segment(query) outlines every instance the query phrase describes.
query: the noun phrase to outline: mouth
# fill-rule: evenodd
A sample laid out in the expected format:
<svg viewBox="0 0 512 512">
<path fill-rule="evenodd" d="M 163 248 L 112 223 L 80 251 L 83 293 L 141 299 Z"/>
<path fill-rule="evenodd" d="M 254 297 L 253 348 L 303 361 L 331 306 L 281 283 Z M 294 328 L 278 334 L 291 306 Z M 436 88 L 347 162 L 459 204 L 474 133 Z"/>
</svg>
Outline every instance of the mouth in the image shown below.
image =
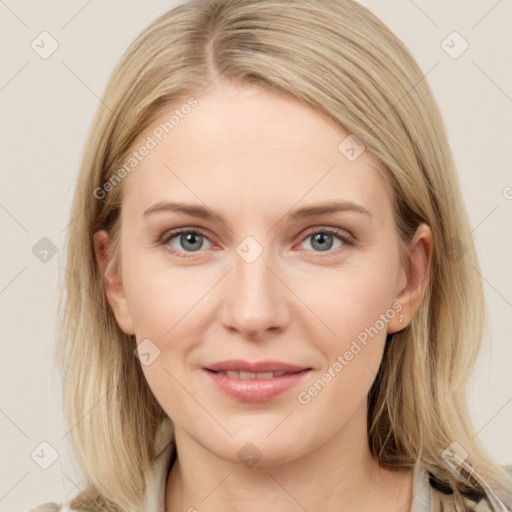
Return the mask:
<svg viewBox="0 0 512 512">
<path fill-rule="evenodd" d="M 241 380 L 245 380 L 262 379 L 264 380 L 271 379 L 285 375 L 289 375 L 296 374 L 311 370 L 311 368 L 306 369 L 293 372 L 280 371 L 270 372 L 251 372 L 247 371 L 237 370 L 216 371 L 206 368 L 204 369 L 208 371 L 220 375 L 225 375 L 228 377 Z"/>
<path fill-rule="evenodd" d="M 307 365 L 300 365 L 279 361 L 268 360 L 256 362 L 252 362 L 240 359 L 232 359 L 209 364 L 203 368 L 212 372 L 223 373 L 234 372 L 230 376 L 243 379 L 260 378 L 264 379 L 276 377 L 288 373 L 295 373 L 306 370 L 313 369 Z"/>
<path fill-rule="evenodd" d="M 207 385 L 214 384 L 214 389 L 221 392 L 230 399 L 234 399 L 240 402 L 247 402 L 252 403 L 268 401 L 290 390 L 298 385 L 312 370 L 312 368 L 299 368 L 295 367 L 291 370 L 259 371 L 251 371 L 236 369 L 222 369 L 202 368 L 203 372 L 207 379 Z"/>
</svg>

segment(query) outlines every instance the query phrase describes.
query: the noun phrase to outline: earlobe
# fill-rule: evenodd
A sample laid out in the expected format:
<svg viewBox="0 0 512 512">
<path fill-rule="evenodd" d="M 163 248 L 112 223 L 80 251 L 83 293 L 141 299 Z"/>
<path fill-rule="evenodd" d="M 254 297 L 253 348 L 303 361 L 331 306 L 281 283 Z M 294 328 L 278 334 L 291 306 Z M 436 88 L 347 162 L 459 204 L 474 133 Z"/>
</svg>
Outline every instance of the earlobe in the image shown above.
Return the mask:
<svg viewBox="0 0 512 512">
<path fill-rule="evenodd" d="M 406 284 L 400 291 L 396 297 L 395 301 L 401 304 L 400 312 L 388 324 L 388 328 L 387 332 L 390 334 L 401 330 L 407 326 L 421 305 L 427 287 L 433 249 L 433 245 L 432 234 L 429 226 L 423 223 L 418 226 L 417 230 L 409 246 L 409 255 L 408 266 L 405 270 L 406 280 Z"/>
<path fill-rule="evenodd" d="M 93 239 L 97 263 L 102 277 L 106 296 L 112 310 L 119 326 L 126 334 L 135 334 L 134 330 L 132 314 L 131 313 L 118 266 L 115 261 L 111 259 L 110 242 L 107 232 L 103 230 L 94 234 Z"/>
</svg>

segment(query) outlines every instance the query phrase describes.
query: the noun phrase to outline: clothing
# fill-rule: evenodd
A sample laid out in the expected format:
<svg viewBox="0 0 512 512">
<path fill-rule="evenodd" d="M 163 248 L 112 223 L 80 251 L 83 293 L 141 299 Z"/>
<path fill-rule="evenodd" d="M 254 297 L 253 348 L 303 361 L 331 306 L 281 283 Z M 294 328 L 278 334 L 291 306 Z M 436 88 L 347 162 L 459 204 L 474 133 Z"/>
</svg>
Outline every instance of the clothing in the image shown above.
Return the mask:
<svg viewBox="0 0 512 512">
<path fill-rule="evenodd" d="M 414 470 L 413 477 L 412 502 L 410 512 L 455 512 L 452 495 L 444 493 L 432 486 L 428 474 L 419 464 Z M 172 444 L 168 443 L 162 450 L 154 462 L 151 473 L 146 480 L 147 489 L 144 508 L 144 512 L 165 512 L 165 493 L 170 461 L 172 454 Z M 508 509 L 503 505 L 502 509 L 496 507 L 489 504 L 484 500 L 476 502 L 468 498 L 468 509 L 477 512 L 512 512 Z M 47 503 L 30 510 L 29 512 L 75 512 L 65 504 Z"/>
</svg>

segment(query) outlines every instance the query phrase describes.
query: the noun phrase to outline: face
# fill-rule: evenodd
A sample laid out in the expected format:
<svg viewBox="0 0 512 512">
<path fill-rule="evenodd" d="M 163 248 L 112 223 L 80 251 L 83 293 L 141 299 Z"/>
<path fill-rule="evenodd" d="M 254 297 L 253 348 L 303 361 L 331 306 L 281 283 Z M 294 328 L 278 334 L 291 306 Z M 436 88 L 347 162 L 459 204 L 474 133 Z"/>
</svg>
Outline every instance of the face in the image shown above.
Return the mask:
<svg viewBox="0 0 512 512">
<path fill-rule="evenodd" d="M 404 328 L 398 321 L 399 311 L 411 313 L 406 275 L 401 265 L 391 203 L 384 181 L 368 151 L 351 160 L 338 147 L 348 135 L 305 104 L 290 97 L 253 86 L 220 83 L 206 95 L 197 97 L 197 104 L 159 141 L 152 130 L 166 122 L 180 105 L 172 105 L 134 145 L 134 151 L 151 136 L 157 143 L 124 180 L 119 250 L 121 265 L 107 277 L 107 294 L 121 329 L 135 335 L 142 352 L 142 367 L 149 386 L 183 439 L 192 439 L 205 450 L 225 460 L 239 462 L 241 448 L 252 442 L 263 464 L 282 463 L 304 455 L 339 435 L 366 412 L 366 397 L 380 365 L 387 333 Z M 304 371 L 277 376 L 215 373 L 205 368 L 233 359 L 249 362 L 273 361 L 293 365 Z M 177 210 L 170 203 L 183 203 L 209 215 Z M 341 203 L 340 210 L 314 212 L 313 207 Z M 98 233 L 94 241 L 99 244 L 104 234 Z"/>
</svg>

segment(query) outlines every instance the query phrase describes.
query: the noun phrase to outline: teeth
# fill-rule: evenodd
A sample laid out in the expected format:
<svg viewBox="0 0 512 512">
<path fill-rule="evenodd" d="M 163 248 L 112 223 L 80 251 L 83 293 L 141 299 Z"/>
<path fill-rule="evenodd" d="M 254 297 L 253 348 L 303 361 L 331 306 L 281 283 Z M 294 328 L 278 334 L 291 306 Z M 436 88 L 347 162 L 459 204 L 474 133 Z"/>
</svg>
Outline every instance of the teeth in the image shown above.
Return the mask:
<svg viewBox="0 0 512 512">
<path fill-rule="evenodd" d="M 255 379 L 269 379 L 280 376 L 286 373 L 282 371 L 276 372 L 258 372 L 258 373 L 242 371 L 236 371 L 231 370 L 227 371 L 222 371 L 216 372 L 220 374 L 225 374 L 229 377 L 244 380 Z"/>
</svg>

